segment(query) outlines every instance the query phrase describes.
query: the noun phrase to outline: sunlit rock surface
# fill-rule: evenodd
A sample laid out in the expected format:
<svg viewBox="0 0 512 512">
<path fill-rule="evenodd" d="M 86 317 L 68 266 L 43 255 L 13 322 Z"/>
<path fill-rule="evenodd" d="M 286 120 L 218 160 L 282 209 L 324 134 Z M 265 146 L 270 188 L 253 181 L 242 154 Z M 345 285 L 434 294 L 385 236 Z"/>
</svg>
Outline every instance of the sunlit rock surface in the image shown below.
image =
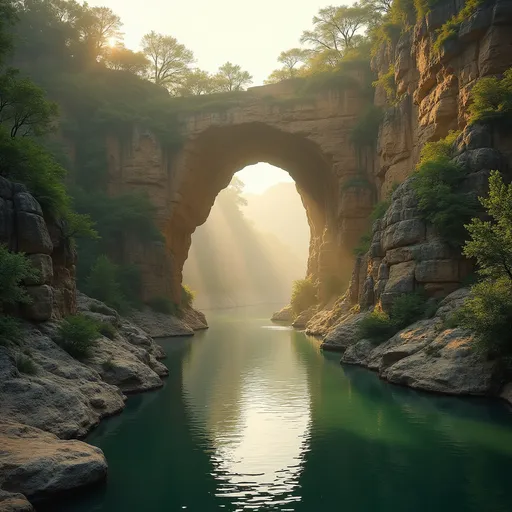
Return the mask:
<svg viewBox="0 0 512 512">
<path fill-rule="evenodd" d="M 56 436 L 38 429 L 12 422 L 0 422 L 0 486 L 9 493 L 20 493 L 35 501 L 63 492 L 84 487 L 105 479 L 107 474 L 107 463 L 101 449 L 76 440 L 60 440 Z M 7 496 L 3 502 L 0 494 L 0 510 L 31 510 L 21 495 Z"/>
</svg>

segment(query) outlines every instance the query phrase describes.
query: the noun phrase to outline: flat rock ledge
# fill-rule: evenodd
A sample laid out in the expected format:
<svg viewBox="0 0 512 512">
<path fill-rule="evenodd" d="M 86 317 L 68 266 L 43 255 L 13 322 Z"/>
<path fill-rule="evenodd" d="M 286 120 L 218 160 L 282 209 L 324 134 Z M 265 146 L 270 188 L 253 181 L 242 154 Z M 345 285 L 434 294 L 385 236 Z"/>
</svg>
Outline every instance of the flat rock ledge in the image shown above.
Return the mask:
<svg viewBox="0 0 512 512">
<path fill-rule="evenodd" d="M 478 395 L 501 396 L 512 404 L 512 382 L 501 391 L 495 379 L 496 365 L 473 350 L 473 337 L 470 333 L 460 328 L 445 328 L 445 319 L 461 306 L 468 293 L 468 289 L 459 289 L 443 300 L 433 318 L 419 321 L 409 326 L 382 344 L 376 345 L 368 340 L 358 338 L 358 325 L 366 313 L 351 314 L 334 327 L 325 338 L 322 344 L 322 349 L 341 352 L 341 363 L 363 366 L 377 372 L 380 377 L 390 382 L 420 390 L 455 395 Z"/>
<path fill-rule="evenodd" d="M 54 494 L 89 485 L 106 477 L 107 465 L 101 450 L 74 439 L 84 437 L 104 418 L 121 412 L 125 408 L 126 395 L 160 388 L 169 372 L 166 366 L 159 361 L 166 357 L 164 352 L 144 330 L 118 315 L 116 311 L 102 303 L 79 293 L 77 297 L 78 312 L 101 322 L 110 324 L 116 329 L 112 339 L 102 336 L 92 348 L 90 356 L 82 360 L 74 359 L 57 344 L 58 321 L 23 325 L 23 336 L 18 345 L 0 347 L 0 511 L 32 511 L 29 501 L 46 499 Z M 30 372 L 19 364 L 20 356 L 30 362 Z"/>
<path fill-rule="evenodd" d="M 153 338 L 179 337 L 186 336 L 193 336 L 196 331 L 208 329 L 208 325 L 204 314 L 192 308 L 187 308 L 182 311 L 182 319 L 177 317 L 153 311 L 148 308 L 146 310 L 133 312 L 130 317 L 130 321 L 142 329 Z"/>
<path fill-rule="evenodd" d="M 283 323 L 292 324 L 296 316 L 293 311 L 291 305 L 288 305 L 276 312 L 275 312 L 271 318 L 271 321 L 277 323 Z"/>
<path fill-rule="evenodd" d="M 4 491 L 0 494 L 0 510 L 33 510 L 23 496 L 35 502 L 53 495 L 88 486 L 103 480 L 107 477 L 107 464 L 103 452 L 98 448 L 76 440 L 60 440 L 54 435 L 32 427 L 10 422 L 1 422 L 0 427 L 0 485 Z"/>
</svg>

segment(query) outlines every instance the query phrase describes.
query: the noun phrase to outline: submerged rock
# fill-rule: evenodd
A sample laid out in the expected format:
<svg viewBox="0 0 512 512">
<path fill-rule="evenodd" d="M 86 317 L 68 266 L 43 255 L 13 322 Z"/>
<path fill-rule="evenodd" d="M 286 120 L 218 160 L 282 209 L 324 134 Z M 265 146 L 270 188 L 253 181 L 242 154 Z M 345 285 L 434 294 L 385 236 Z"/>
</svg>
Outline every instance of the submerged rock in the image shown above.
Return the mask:
<svg viewBox="0 0 512 512">
<path fill-rule="evenodd" d="M 102 451 L 98 448 L 77 440 L 67 441 L 60 440 L 55 436 L 42 430 L 11 422 L 0 422 L 0 486 L 9 493 L 21 493 L 31 500 L 40 500 L 59 493 L 87 486 L 105 479 L 107 474 L 107 463 Z M 0 505 L 0 510 L 9 510 L 5 502 L 14 510 L 33 510 L 21 495 L 3 495 L 7 497 Z"/>
</svg>

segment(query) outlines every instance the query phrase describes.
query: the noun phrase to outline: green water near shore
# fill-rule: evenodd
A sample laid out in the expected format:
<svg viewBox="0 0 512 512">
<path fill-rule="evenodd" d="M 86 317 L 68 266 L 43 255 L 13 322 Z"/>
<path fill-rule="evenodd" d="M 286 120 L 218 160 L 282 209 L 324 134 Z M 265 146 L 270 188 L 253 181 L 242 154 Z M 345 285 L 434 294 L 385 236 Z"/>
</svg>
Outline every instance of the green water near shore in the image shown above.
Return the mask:
<svg viewBox="0 0 512 512">
<path fill-rule="evenodd" d="M 162 340 L 171 374 L 162 390 L 130 398 L 125 413 L 102 423 L 87 441 L 102 448 L 109 460 L 109 479 L 105 486 L 87 490 L 48 508 L 54 512 L 88 512 L 256 511 L 440 512 L 469 511 L 503 512 L 512 510 L 510 494 L 512 458 L 512 414 L 505 404 L 497 401 L 437 396 L 389 385 L 367 370 L 338 364 L 339 355 L 321 353 L 318 342 L 288 328 L 273 326 L 266 320 L 271 312 L 260 307 L 210 313 L 210 330 L 190 339 Z"/>
</svg>

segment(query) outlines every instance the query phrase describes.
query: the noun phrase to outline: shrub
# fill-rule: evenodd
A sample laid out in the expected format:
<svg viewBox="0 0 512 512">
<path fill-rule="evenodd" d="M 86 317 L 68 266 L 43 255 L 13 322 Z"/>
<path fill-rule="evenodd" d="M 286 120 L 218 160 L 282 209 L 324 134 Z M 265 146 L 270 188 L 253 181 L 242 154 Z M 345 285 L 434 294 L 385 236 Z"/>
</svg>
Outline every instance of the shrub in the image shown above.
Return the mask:
<svg viewBox="0 0 512 512">
<path fill-rule="evenodd" d="M 121 291 L 121 287 L 117 278 L 119 269 L 107 256 L 103 255 L 98 257 L 92 268 L 86 284 L 86 292 L 92 297 L 103 302 L 109 306 L 121 312 L 126 312 L 129 308 L 128 304 Z"/>
<path fill-rule="evenodd" d="M 403 294 L 396 298 L 391 308 L 389 315 L 384 312 L 379 310 L 375 310 L 364 317 L 358 327 L 360 339 L 366 338 L 373 342 L 378 344 L 382 343 L 390 338 L 398 332 L 423 317 L 426 311 L 426 298 L 423 293 L 415 292 L 416 293 Z"/>
<path fill-rule="evenodd" d="M 152 310 L 159 313 L 167 314 L 171 314 L 176 311 L 176 306 L 169 298 L 165 297 L 154 297 L 148 301 L 147 304 Z"/>
<path fill-rule="evenodd" d="M 371 246 L 372 236 L 373 235 L 369 232 L 368 232 L 361 236 L 361 237 L 358 245 L 354 248 L 353 252 L 356 257 L 360 257 L 365 255 L 369 250 Z"/>
<path fill-rule="evenodd" d="M 7 315 L 0 314 L 0 345 L 5 346 L 12 344 L 19 344 L 22 337 L 22 332 L 19 321 L 11 316 Z"/>
<path fill-rule="evenodd" d="M 62 348 L 72 356 L 78 359 L 86 358 L 89 354 L 100 336 L 99 328 L 97 322 L 83 315 L 76 315 L 66 317 L 59 327 L 57 342 Z"/>
<path fill-rule="evenodd" d="M 308 279 L 302 279 L 294 281 L 292 290 L 291 305 L 295 314 L 299 314 L 304 311 L 317 304 L 317 291 L 316 287 L 312 281 Z"/>
<path fill-rule="evenodd" d="M 464 242 L 466 235 L 465 225 L 478 210 L 478 202 L 474 194 L 469 192 L 463 192 L 463 182 L 467 174 L 466 169 L 450 161 L 452 143 L 457 134 L 452 132 L 446 139 L 433 143 L 426 144 L 422 152 L 413 183 L 413 187 L 417 195 L 419 208 L 423 218 L 435 227 L 440 236 L 447 242 L 458 247 Z"/>
<path fill-rule="evenodd" d="M 4 246 L 0 245 L 0 304 L 30 303 L 30 298 L 26 291 L 22 286 L 22 282 L 27 279 L 37 279 L 38 273 L 28 258 L 24 255 L 20 253 L 12 253 Z"/>
<path fill-rule="evenodd" d="M 502 118 L 508 116 L 512 113 L 512 68 L 506 71 L 501 79 L 494 77 L 489 77 L 481 78 L 474 86 L 471 91 L 472 102 L 470 106 L 470 122 L 482 121 Z"/>
<path fill-rule="evenodd" d="M 14 359 L 15 365 L 18 372 L 28 375 L 35 375 L 37 372 L 37 367 L 33 360 L 28 356 L 21 353 L 17 353 Z"/>
<path fill-rule="evenodd" d="M 100 334 L 110 339 L 110 340 L 114 340 L 117 333 L 117 329 L 111 324 L 107 322 L 103 322 L 98 325 L 98 329 Z"/>
<path fill-rule="evenodd" d="M 58 164 L 50 153 L 31 138 L 27 137 L 21 137 L 11 138 L 4 128 L 0 126 L 0 175 L 25 184 L 29 190 L 40 203 L 45 212 L 56 218 L 65 217 L 70 210 L 70 200 L 63 181 L 66 171 Z"/>
<path fill-rule="evenodd" d="M 487 198 L 481 198 L 480 202 L 491 220 L 483 221 L 477 218 L 473 219 L 467 228 L 472 239 L 464 246 L 464 254 L 470 258 L 475 258 L 479 266 L 478 273 L 483 276 L 492 278 L 507 277 L 512 281 L 512 184 L 505 185 L 499 171 L 492 171 L 489 180 L 489 194 Z"/>
<path fill-rule="evenodd" d="M 412 293 L 403 294 L 395 299 L 391 308 L 390 315 L 393 324 L 398 332 L 400 330 L 420 319 L 426 313 L 426 297 L 423 293 L 417 292 Z"/>
<path fill-rule="evenodd" d="M 374 148 L 377 142 L 379 127 L 383 118 L 383 113 L 382 108 L 371 104 L 358 118 L 350 133 L 350 139 L 356 148 Z"/>
<path fill-rule="evenodd" d="M 382 311 L 377 310 L 366 315 L 359 324 L 358 329 L 358 335 L 360 339 L 368 339 L 373 342 L 378 344 L 382 343 L 394 335 L 396 331 L 390 318 L 387 314 Z"/>
<path fill-rule="evenodd" d="M 483 2 L 483 0 L 466 0 L 464 7 L 456 14 L 442 25 L 441 28 L 436 31 L 437 36 L 433 46 L 433 49 L 439 52 L 444 44 L 449 40 L 458 37 L 459 28 L 463 21 L 472 16 Z"/>
<path fill-rule="evenodd" d="M 471 293 L 460 311 L 459 318 L 460 325 L 475 332 L 476 348 L 492 357 L 512 357 L 512 331 L 510 327 L 512 323 L 512 281 L 507 277 L 502 277 L 496 280 L 487 280 L 473 286 Z"/>
<path fill-rule="evenodd" d="M 381 74 L 376 81 L 372 82 L 374 87 L 381 86 L 384 90 L 386 94 L 387 99 L 391 104 L 395 104 L 397 101 L 397 87 L 395 79 L 395 70 L 393 65 L 391 65 L 386 73 Z"/>
<path fill-rule="evenodd" d="M 182 285 L 181 290 L 181 305 L 183 306 L 192 307 L 195 297 L 195 292 L 191 290 L 191 288 L 190 287 L 186 285 Z"/>
</svg>

